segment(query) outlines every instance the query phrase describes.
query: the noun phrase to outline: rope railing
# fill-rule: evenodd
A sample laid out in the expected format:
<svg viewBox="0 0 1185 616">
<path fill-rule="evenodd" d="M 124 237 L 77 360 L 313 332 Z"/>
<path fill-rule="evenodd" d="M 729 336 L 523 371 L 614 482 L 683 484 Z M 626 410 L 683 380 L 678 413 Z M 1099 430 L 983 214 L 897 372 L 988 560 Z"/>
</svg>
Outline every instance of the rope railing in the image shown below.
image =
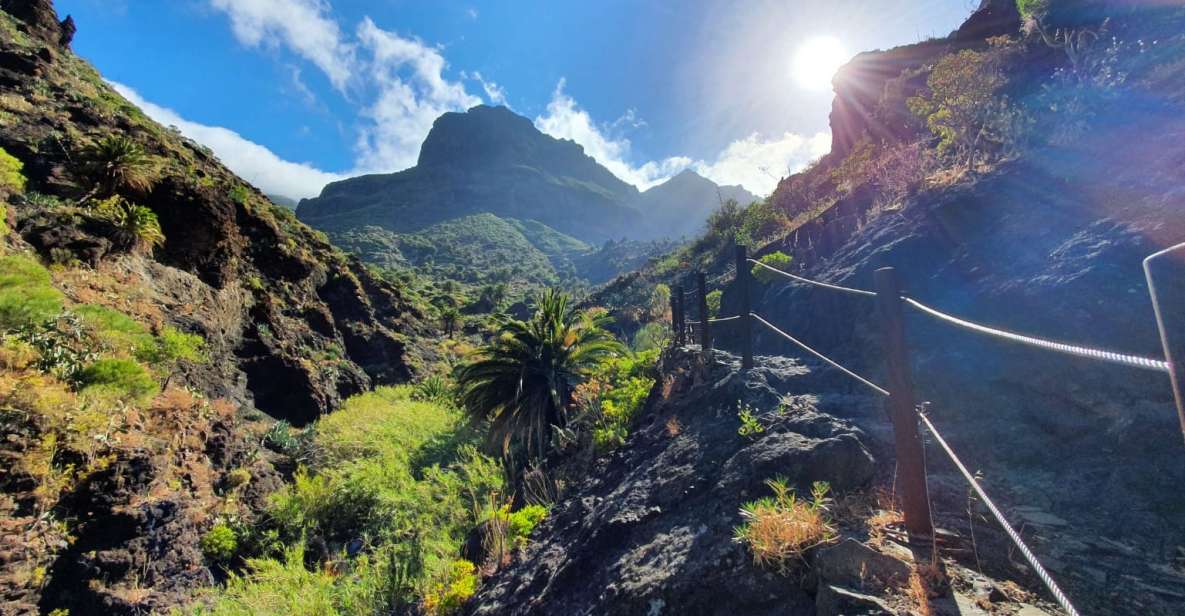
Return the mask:
<svg viewBox="0 0 1185 616">
<path fill-rule="evenodd" d="M 1070 355 L 1139 368 L 1169 373 L 1169 363 L 1165 361 L 1052 341 L 1028 336 L 990 327 L 962 319 L 937 310 L 908 297 L 901 298 L 908 305 L 921 312 L 937 319 L 971 331 L 1034 347 Z"/>
<path fill-rule="evenodd" d="M 748 262 L 759 266 L 777 274 L 802 283 L 854 295 L 875 297 L 877 293 L 869 291 L 842 286 L 818 281 L 795 275 L 773 267 L 759 261 L 752 259 L 747 259 Z"/>
<path fill-rule="evenodd" d="M 890 392 L 850 370 L 819 352 L 785 332 L 755 313 L 750 313 L 750 317 L 763 324 L 776 333 L 828 364 L 863 384 L 871 389 L 884 396 L 889 396 Z"/>
<path fill-rule="evenodd" d="M 1167 373 L 1170 378 L 1182 425 L 1185 430 L 1185 395 L 1177 381 L 1185 383 L 1185 367 L 1174 364 L 1170 338 L 1165 326 L 1148 262 L 1170 252 L 1185 250 L 1185 244 L 1151 256 L 1144 264 L 1165 352 L 1163 360 L 1034 337 L 966 320 L 933 308 L 903 294 L 892 267 L 876 271 L 876 292 L 804 278 L 748 258 L 744 246 L 737 246 L 736 292 L 741 307 L 735 316 L 684 322 L 682 311 L 674 325 L 677 332 L 685 325 L 698 325 L 703 339 L 703 354 L 711 354 L 709 325 L 717 322 L 741 320 L 737 334 L 742 352 L 742 369 L 752 367 L 752 337 L 749 323 L 756 321 L 787 341 L 886 398 L 894 433 L 894 443 L 902 482 L 905 525 L 911 534 L 931 535 L 933 531 L 926 477 L 924 449 L 918 426 L 920 421 L 980 498 L 1062 608 L 1071 616 L 1079 614 L 1059 587 L 925 414 L 916 409 L 902 306 L 907 306 L 935 320 L 983 335 L 1040 349 L 1113 364 Z M 837 292 L 876 299 L 879 318 L 884 335 L 888 388 L 881 387 L 804 343 L 750 309 L 748 289 L 751 269 L 749 263 L 793 281 Z M 699 289 L 691 294 L 700 302 L 701 312 L 706 312 L 704 276 L 701 272 L 697 277 Z"/>
<path fill-rule="evenodd" d="M 993 516 L 1016 546 L 1061 607 L 1071 616 L 1079 616 L 1079 612 L 1074 607 L 1064 593 L 1001 512 L 935 427 L 925 413 L 917 412 L 918 416 L 939 445 L 989 510 Z"/>
</svg>

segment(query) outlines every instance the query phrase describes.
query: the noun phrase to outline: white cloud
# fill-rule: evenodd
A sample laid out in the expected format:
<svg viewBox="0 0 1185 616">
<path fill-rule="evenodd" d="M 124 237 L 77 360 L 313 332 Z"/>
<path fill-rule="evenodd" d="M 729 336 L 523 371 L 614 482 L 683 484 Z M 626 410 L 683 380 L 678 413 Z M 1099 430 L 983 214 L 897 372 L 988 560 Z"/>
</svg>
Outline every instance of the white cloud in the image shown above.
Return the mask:
<svg viewBox="0 0 1185 616">
<path fill-rule="evenodd" d="M 495 82 L 488 80 L 478 71 L 470 73 L 461 72 L 462 79 L 471 79 L 479 83 L 486 95 L 487 101 L 493 105 L 501 105 L 510 108 L 505 91 L 506 90 Z"/>
<path fill-rule="evenodd" d="M 629 139 L 623 137 L 615 138 L 608 136 L 604 130 L 596 124 L 587 111 L 579 107 L 575 100 L 564 92 L 566 81 L 561 78 L 556 87 L 545 113 L 535 118 L 535 125 L 543 132 L 560 139 L 570 139 L 583 147 L 586 153 L 623 180 L 643 190 L 662 182 L 691 164 L 691 159 L 679 156 L 635 166 L 628 162 L 631 146 Z M 631 121 L 636 121 L 632 113 L 627 112 Z"/>
<path fill-rule="evenodd" d="M 767 139 L 755 134 L 731 143 L 711 162 L 676 156 L 635 165 L 629 162 L 631 142 L 625 137 L 614 138 L 610 135 L 624 125 L 628 127 L 646 126 L 632 109 L 612 124 L 602 128 L 564 90 L 566 83 L 562 78 L 557 85 L 545 114 L 535 118 L 535 124 L 540 130 L 557 138 L 570 139 L 583 146 L 586 152 L 620 178 L 644 190 L 661 183 L 683 170 L 689 168 L 721 185 L 741 185 L 756 195 L 767 195 L 773 191 L 779 179 L 799 170 L 812 160 L 826 153 L 830 147 L 830 137 L 825 131 L 809 137 L 787 132 L 780 137 Z"/>
<path fill-rule="evenodd" d="M 442 74 L 447 65 L 439 50 L 413 38 L 405 38 L 377 27 L 371 19 L 365 18 L 359 26 L 356 34 L 361 46 L 371 55 L 366 67 L 368 80 L 377 90 L 377 98 L 361 112 L 367 122 L 360 133 L 356 146 L 357 166 L 362 171 L 387 172 L 405 168 L 415 163 L 422 141 L 436 119 L 445 112 L 463 110 L 481 103 L 481 99 L 467 93 L 463 84 L 445 79 Z"/>
<path fill-rule="evenodd" d="M 265 147 L 253 142 L 226 128 L 210 126 L 188 121 L 172 110 L 146 101 L 134 90 L 120 83 L 109 82 L 114 89 L 160 124 L 176 126 L 182 134 L 211 148 L 221 161 L 241 176 L 268 194 L 275 194 L 297 198 L 316 196 L 325 184 L 341 179 L 346 176 L 322 171 L 309 164 L 285 161 Z"/>
<path fill-rule="evenodd" d="M 330 16 L 331 6 L 326 0 L 209 0 L 213 8 L 225 12 L 230 19 L 233 33 L 240 42 L 251 47 L 267 46 L 271 47 L 286 46 L 321 69 L 338 90 L 345 91 L 355 63 L 353 46 L 344 41 L 340 27 Z"/>
<path fill-rule="evenodd" d="M 771 193 L 780 179 L 800 170 L 813 160 L 825 154 L 830 150 L 831 140 L 829 133 L 821 132 L 809 137 L 787 132 L 777 138 L 765 139 L 755 133 L 745 138 L 732 142 L 710 163 L 700 161 L 692 165 L 696 172 L 721 185 L 739 184 L 756 195 L 763 196 Z"/>
</svg>

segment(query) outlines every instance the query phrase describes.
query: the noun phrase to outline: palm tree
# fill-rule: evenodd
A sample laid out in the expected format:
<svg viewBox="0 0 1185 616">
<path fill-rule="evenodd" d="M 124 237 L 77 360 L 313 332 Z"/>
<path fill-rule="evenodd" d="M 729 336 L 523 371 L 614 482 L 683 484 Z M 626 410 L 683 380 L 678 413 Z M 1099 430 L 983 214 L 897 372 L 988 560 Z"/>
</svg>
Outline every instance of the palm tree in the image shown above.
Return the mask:
<svg viewBox="0 0 1185 616">
<path fill-rule="evenodd" d="M 158 168 L 155 159 L 147 154 L 137 142 L 124 136 L 112 135 L 87 149 L 84 170 L 89 179 L 95 183 L 94 187 L 81 199 L 80 203 L 97 196 L 105 197 L 110 196 L 122 190 L 144 193 L 151 189 L 156 180 Z"/>
<path fill-rule="evenodd" d="M 622 346 L 604 327 L 609 321 L 608 316 L 577 312 L 567 295 L 555 289 L 549 289 L 539 297 L 534 315 L 526 322 L 502 316 L 499 335 L 479 351 L 478 358 L 458 370 L 457 379 L 461 392 L 461 402 L 471 416 L 491 420 L 491 439 L 501 440 L 504 457 L 509 460 L 516 451 L 530 459 L 538 459 L 546 454 L 551 426 L 563 426 L 574 387 L 600 363 L 623 350 Z"/>
<path fill-rule="evenodd" d="M 456 308 L 450 306 L 443 309 L 441 313 L 441 321 L 446 333 L 447 337 L 452 338 L 456 326 L 460 318 L 460 315 Z"/>
</svg>

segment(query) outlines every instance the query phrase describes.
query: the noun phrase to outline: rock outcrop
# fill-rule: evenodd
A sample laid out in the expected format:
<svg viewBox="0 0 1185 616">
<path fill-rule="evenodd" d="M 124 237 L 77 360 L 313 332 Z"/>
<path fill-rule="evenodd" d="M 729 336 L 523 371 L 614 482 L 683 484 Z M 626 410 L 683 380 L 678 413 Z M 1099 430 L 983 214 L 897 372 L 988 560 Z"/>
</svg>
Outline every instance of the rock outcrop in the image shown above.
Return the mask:
<svg viewBox="0 0 1185 616">
<path fill-rule="evenodd" d="M 58 19 L 49 0 L 7 0 L 0 16 L 12 26 L 0 30 L 0 80 L 7 93 L 0 146 L 23 163 L 31 191 L 73 203 L 87 188 L 80 168 L 87 147 L 111 135 L 128 136 L 162 164 L 158 180 L 138 201 L 156 213 L 166 241 L 147 259 L 116 248 L 109 229 L 30 202 L 12 209 L 15 229 L 48 260 L 79 260 L 101 270 L 126 274 L 161 307 L 165 319 L 209 340 L 211 357 L 226 370 L 221 375 L 191 375 L 190 385 L 211 394 L 228 395 L 237 402 L 252 402 L 264 412 L 302 424 L 337 406 L 344 397 L 380 383 L 408 380 L 419 361 L 405 336 L 419 329 L 420 313 L 396 287 L 375 278 L 359 260 L 347 257 L 221 165 L 209 150 L 154 123 L 114 92 L 89 65 L 68 51 L 69 26 Z M 316 365 L 303 358 L 319 352 L 331 360 Z"/>
</svg>

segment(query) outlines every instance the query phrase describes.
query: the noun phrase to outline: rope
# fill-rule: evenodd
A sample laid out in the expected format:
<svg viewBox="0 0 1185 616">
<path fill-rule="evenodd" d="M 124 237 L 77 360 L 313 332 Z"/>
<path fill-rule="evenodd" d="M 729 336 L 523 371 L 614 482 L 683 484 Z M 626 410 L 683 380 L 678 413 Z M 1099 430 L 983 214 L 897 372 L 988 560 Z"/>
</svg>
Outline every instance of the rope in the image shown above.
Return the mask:
<svg viewBox="0 0 1185 616">
<path fill-rule="evenodd" d="M 740 319 L 742 315 L 735 315 L 730 317 L 718 318 L 709 319 L 708 323 L 712 323 L 725 322 Z"/>
<path fill-rule="evenodd" d="M 971 486 L 1029 563 L 1063 609 L 1071 616 L 1080 616 L 1063 592 L 1017 533 L 1006 520 L 1000 511 L 959 459 L 928 418 L 926 414 L 919 412 L 918 416 L 948 456 Z"/>
<path fill-rule="evenodd" d="M 964 320 L 936 310 L 907 297 L 902 297 L 903 301 L 914 308 L 926 314 L 969 330 L 1044 349 L 1081 357 L 1167 373 L 1170 369 L 1168 362 L 1159 360 L 1044 340 L 992 328 Z"/>
<path fill-rule="evenodd" d="M 868 296 L 875 297 L 876 293 L 868 291 L 831 284 L 821 282 L 801 277 L 772 267 L 759 261 L 751 259 L 747 259 L 747 261 L 764 268 L 770 271 L 800 282 L 825 288 L 836 291 L 862 296 Z"/>
<path fill-rule="evenodd" d="M 687 320 L 684 322 L 688 325 L 699 325 L 703 323 L 701 321 L 693 320 Z"/>
<path fill-rule="evenodd" d="M 813 355 L 879 393 L 885 396 L 890 396 L 889 392 L 825 356 L 778 328 L 755 313 L 751 313 L 750 316 L 762 323 L 791 342 L 795 344 Z"/>
</svg>

